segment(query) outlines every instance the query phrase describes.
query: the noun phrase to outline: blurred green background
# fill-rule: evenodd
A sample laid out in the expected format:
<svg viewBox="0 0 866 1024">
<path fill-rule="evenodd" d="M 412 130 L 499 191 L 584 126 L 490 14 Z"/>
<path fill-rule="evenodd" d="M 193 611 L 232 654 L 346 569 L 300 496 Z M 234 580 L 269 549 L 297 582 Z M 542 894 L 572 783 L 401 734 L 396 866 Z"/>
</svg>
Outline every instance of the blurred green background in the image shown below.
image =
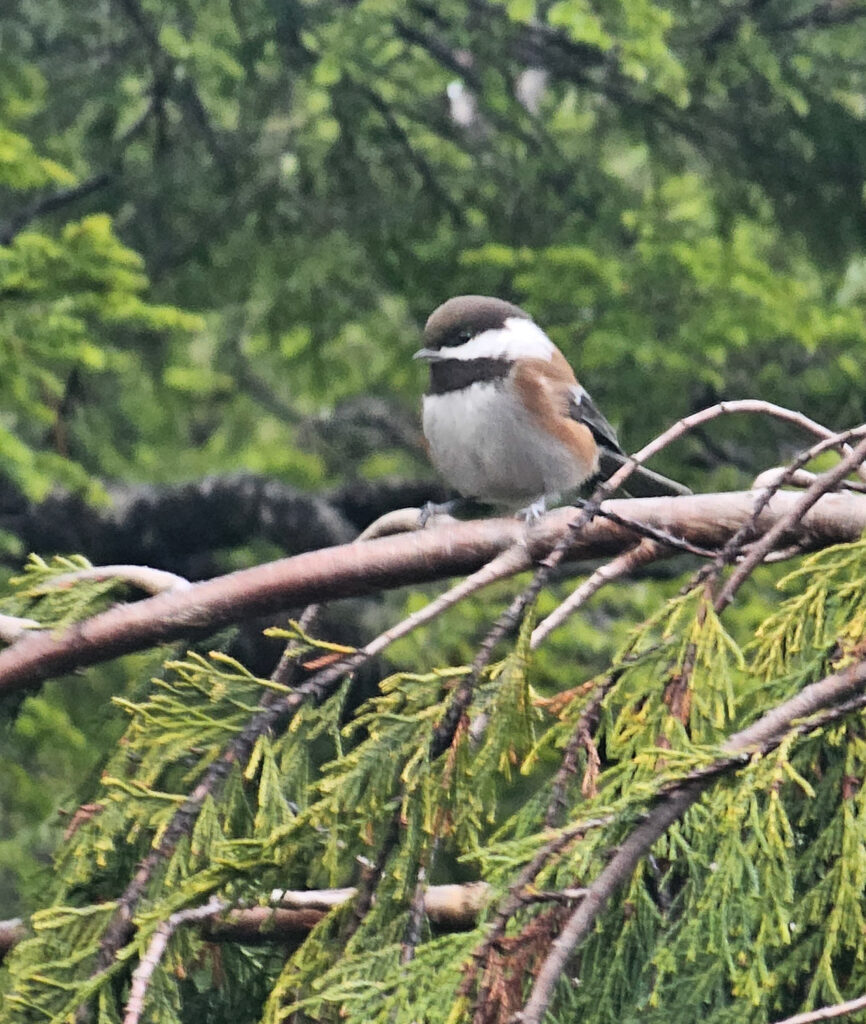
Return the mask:
<svg viewBox="0 0 866 1024">
<path fill-rule="evenodd" d="M 414 480 L 434 482 L 420 443 L 417 409 L 424 371 L 410 360 L 427 314 L 448 295 L 471 290 L 520 301 L 549 331 L 632 451 L 678 417 L 723 398 L 756 397 L 794 407 L 834 428 L 861 422 L 866 402 L 866 6 L 846 1 L 469 0 L 465 2 L 286 0 L 5 0 L 0 13 L 0 562 L 10 576 L 33 545 L 107 559 L 100 539 L 136 496 L 173 509 L 145 557 L 152 565 L 184 562 L 167 546 L 193 494 L 179 487 L 242 472 L 322 499 L 350 534 L 365 519 L 356 496 L 392 487 L 397 504 Z M 134 659 L 0 709 L 0 917 L 18 910 L 58 834 L 56 804 L 72 808 L 123 724 L 106 702 L 153 671 Z M 716 423 L 667 452 L 656 467 L 703 491 L 739 487 L 805 442 L 790 426 L 745 418 Z M 201 575 L 313 544 L 302 537 L 257 534 L 231 487 L 214 498 L 206 519 L 229 524 L 188 574 Z M 467 657 L 478 632 L 464 614 L 461 625 L 403 645 L 400 656 Z M 605 597 L 580 626 L 582 649 L 601 664 L 615 641 L 616 597 Z M 404 593 L 357 614 L 359 634 L 421 598 Z M 653 605 L 646 587 L 621 596 L 632 611 Z M 745 628 L 763 606 L 757 586 L 740 614 Z M 146 560 L 118 542 L 114 560 Z M 572 658 L 554 644 L 545 658 Z"/>
</svg>

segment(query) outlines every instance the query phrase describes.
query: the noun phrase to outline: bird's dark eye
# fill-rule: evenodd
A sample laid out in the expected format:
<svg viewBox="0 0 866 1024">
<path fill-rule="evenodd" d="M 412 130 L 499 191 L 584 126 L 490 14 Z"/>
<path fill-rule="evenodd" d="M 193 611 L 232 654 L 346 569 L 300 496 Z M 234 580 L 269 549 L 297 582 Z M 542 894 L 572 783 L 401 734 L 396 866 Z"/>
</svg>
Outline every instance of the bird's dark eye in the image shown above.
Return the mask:
<svg viewBox="0 0 866 1024">
<path fill-rule="evenodd" d="M 458 331 L 456 338 L 458 344 L 462 344 L 467 342 L 471 340 L 472 336 L 472 332 L 469 329 L 465 328 Z"/>
</svg>

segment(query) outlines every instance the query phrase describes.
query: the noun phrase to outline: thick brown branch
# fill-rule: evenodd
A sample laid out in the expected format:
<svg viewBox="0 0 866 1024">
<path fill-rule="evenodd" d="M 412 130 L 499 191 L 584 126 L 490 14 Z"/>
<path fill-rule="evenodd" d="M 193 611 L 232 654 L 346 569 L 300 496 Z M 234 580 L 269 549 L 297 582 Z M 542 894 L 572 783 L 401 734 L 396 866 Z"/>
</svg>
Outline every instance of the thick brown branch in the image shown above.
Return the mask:
<svg viewBox="0 0 866 1024">
<path fill-rule="evenodd" d="M 574 516 L 573 510 L 563 509 L 550 514 L 529 532 L 518 520 L 502 519 L 459 523 L 409 534 L 380 538 L 364 544 L 342 545 L 283 559 L 110 610 L 57 633 L 26 635 L 0 654 L 0 691 L 20 688 L 159 643 L 207 633 L 236 622 L 312 602 L 358 595 L 473 572 L 515 543 L 526 543 L 533 558 L 542 559 L 558 540 Z M 752 515 L 756 496 L 753 492 L 733 492 L 723 494 L 607 501 L 604 507 L 706 547 L 719 547 Z M 866 497 L 855 494 L 828 494 L 777 540 L 781 548 L 796 542 L 805 550 L 858 539 L 866 527 Z M 573 538 L 568 557 L 576 559 L 615 555 L 634 545 L 634 533 L 616 523 L 597 517 Z M 765 532 L 792 511 L 801 495 L 784 491 L 776 495 L 758 519 L 758 532 Z"/>
</svg>

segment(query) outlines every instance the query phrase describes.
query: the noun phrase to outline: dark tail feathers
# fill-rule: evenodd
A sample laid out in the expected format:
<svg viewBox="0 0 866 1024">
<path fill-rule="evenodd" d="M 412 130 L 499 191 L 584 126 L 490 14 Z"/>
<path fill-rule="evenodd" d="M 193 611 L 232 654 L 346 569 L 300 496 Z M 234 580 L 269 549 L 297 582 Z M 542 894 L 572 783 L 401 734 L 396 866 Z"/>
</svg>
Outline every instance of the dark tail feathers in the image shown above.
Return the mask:
<svg viewBox="0 0 866 1024">
<path fill-rule="evenodd" d="M 692 494 L 690 488 L 642 466 L 637 466 L 623 488 L 626 493 L 633 497 L 671 496 Z M 600 478 L 607 479 L 623 465 L 629 462 L 628 457 L 603 447 L 600 451 Z"/>
</svg>

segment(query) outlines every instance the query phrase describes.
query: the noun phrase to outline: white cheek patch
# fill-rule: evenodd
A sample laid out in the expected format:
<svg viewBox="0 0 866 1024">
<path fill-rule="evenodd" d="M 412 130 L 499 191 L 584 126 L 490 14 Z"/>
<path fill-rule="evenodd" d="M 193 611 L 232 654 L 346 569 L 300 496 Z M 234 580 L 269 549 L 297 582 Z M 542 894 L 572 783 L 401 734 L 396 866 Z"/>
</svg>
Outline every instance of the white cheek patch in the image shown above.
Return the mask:
<svg viewBox="0 0 866 1024">
<path fill-rule="evenodd" d="M 505 320 L 504 327 L 485 331 L 464 344 L 440 350 L 449 359 L 470 360 L 484 358 L 506 358 L 511 360 L 520 358 L 551 359 L 555 350 L 555 346 L 540 327 L 528 319 L 513 317 Z"/>
</svg>

